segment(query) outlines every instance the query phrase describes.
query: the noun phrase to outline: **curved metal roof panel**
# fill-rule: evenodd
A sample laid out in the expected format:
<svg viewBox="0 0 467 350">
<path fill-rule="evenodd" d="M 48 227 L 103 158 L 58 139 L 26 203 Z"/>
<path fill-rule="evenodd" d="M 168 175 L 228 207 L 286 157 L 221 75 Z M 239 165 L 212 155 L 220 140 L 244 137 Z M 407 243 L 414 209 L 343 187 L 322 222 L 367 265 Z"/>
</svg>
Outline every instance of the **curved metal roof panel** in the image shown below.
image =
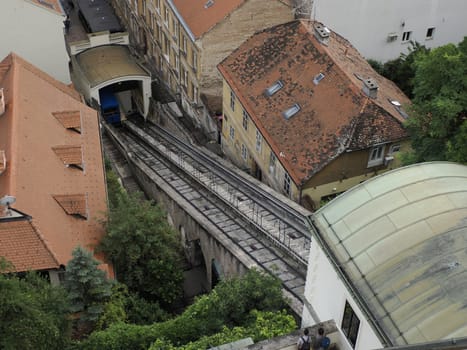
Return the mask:
<svg viewBox="0 0 467 350">
<path fill-rule="evenodd" d="M 89 83 L 92 88 L 100 84 L 113 79 L 126 77 L 127 76 L 141 76 L 149 78 L 149 74 L 141 67 L 137 63 L 131 54 L 127 46 L 119 45 L 104 45 L 91 48 L 78 54 L 76 57 L 77 62 Z"/>
<path fill-rule="evenodd" d="M 430 162 L 400 168 L 369 180 L 348 191 L 316 212 L 313 218 L 320 235 L 331 250 L 335 258 L 350 279 L 362 298 L 366 301 L 373 317 L 395 345 L 409 344 L 463 336 L 467 335 L 467 166 L 445 162 Z"/>
</svg>

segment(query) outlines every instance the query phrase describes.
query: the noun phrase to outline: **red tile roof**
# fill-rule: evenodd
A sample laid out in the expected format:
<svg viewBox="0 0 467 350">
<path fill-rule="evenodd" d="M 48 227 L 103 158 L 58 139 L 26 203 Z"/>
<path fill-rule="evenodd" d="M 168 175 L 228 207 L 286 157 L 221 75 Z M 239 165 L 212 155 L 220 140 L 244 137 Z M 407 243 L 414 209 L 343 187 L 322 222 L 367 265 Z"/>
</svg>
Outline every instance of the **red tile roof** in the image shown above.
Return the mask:
<svg viewBox="0 0 467 350">
<path fill-rule="evenodd" d="M 391 82 L 377 74 L 360 54 L 352 47 L 348 41 L 332 32 L 328 46 L 319 43 L 313 34 L 312 23 L 307 21 L 295 21 L 265 29 L 255 34 L 217 66 L 249 114 L 251 118 L 296 184 L 301 184 L 346 150 L 352 150 L 364 148 L 376 143 L 406 138 L 407 134 L 402 125 L 404 119 L 389 100 L 396 100 L 403 104 L 410 102 L 406 96 Z M 379 86 L 377 98 L 373 99 L 366 96 L 362 91 L 362 78 L 374 78 Z M 300 111 L 289 119 L 284 118 L 283 112 L 297 103 L 300 107 Z M 264 92 L 279 80 L 283 83 L 283 87 L 270 97 Z M 320 72 L 325 77 L 316 85 L 314 80 Z"/>
<path fill-rule="evenodd" d="M 55 269 L 59 268 L 59 263 L 47 246 L 37 227 L 35 227 L 30 219 L 10 220 L 0 218 L 0 255 L 13 264 L 15 272 L 19 272 L 31 270 L 40 270 Z"/>
<path fill-rule="evenodd" d="M 80 101 L 79 93 L 49 76 L 14 54 L 10 54 L 0 64 L 0 88 L 4 88 L 6 103 L 6 112 L 0 119 L 0 149 L 5 150 L 8 163 L 5 171 L 0 177 L 0 197 L 8 194 L 16 197 L 15 208 L 31 216 L 61 265 L 66 265 L 71 258 L 72 250 L 79 245 L 92 250 L 104 234 L 104 228 L 100 222 L 107 210 L 105 181 L 97 112 Z M 54 149 L 57 145 L 80 146 L 82 151 L 82 161 L 85 165 L 85 172 L 63 166 Z M 73 212 L 87 215 L 87 220 L 80 220 L 72 215 L 68 215 L 51 195 L 86 194 L 86 205 L 64 206 Z M 56 111 L 72 111 L 75 116 L 80 115 L 81 133 L 72 132 L 66 129 L 58 120 Z M 63 149 L 58 152 L 66 160 L 76 161 L 74 153 L 61 154 Z"/>
<path fill-rule="evenodd" d="M 246 1 L 244 0 L 173 0 L 174 5 L 193 34 L 197 38 L 201 37 L 218 23 L 220 22 L 238 7 Z M 213 4 L 211 6 L 207 6 L 208 2 Z"/>
<path fill-rule="evenodd" d="M 31 2 L 43 8 L 56 13 L 60 15 L 64 15 L 64 12 L 61 5 L 59 0 L 25 0 Z"/>
</svg>

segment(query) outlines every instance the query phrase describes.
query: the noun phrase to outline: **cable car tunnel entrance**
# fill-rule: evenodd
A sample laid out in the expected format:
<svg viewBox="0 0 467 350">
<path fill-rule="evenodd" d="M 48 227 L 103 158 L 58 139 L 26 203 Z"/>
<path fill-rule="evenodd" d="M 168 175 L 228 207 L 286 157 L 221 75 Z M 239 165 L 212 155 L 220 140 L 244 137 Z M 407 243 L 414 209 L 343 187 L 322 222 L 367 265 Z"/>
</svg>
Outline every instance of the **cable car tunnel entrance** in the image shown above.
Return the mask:
<svg viewBox="0 0 467 350">
<path fill-rule="evenodd" d="M 123 82 L 115 83 L 100 89 L 99 92 L 100 110 L 102 117 L 107 123 L 115 125 L 120 125 L 122 121 L 127 119 L 134 115 L 141 115 L 141 107 L 140 109 L 136 101 L 140 100 L 141 90 L 141 82 L 137 81 L 125 81 Z"/>
</svg>

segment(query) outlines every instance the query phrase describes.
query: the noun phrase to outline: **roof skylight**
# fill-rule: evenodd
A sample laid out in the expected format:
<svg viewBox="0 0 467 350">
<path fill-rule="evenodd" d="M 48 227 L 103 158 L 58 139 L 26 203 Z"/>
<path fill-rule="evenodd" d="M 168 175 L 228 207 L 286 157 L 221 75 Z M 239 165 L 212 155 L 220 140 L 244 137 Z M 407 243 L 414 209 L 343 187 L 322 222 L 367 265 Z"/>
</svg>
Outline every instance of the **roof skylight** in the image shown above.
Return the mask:
<svg viewBox="0 0 467 350">
<path fill-rule="evenodd" d="M 314 78 L 313 81 L 313 83 L 316 85 L 318 85 L 321 80 L 324 79 L 325 75 L 322 73 L 317 74 Z"/>
<path fill-rule="evenodd" d="M 300 105 L 297 103 L 294 104 L 294 105 L 283 112 L 282 114 L 285 119 L 288 120 L 300 111 Z"/>
<path fill-rule="evenodd" d="M 278 91 L 284 86 L 284 83 L 280 80 L 278 80 L 271 86 L 265 90 L 265 94 L 270 97 L 271 96 L 275 94 Z"/>
<path fill-rule="evenodd" d="M 409 116 L 402 107 L 401 103 L 399 101 L 395 100 L 389 100 L 390 102 L 404 119 L 407 119 Z"/>
<path fill-rule="evenodd" d="M 214 0 L 209 0 L 205 3 L 204 8 L 206 8 L 206 9 L 214 5 Z"/>
</svg>

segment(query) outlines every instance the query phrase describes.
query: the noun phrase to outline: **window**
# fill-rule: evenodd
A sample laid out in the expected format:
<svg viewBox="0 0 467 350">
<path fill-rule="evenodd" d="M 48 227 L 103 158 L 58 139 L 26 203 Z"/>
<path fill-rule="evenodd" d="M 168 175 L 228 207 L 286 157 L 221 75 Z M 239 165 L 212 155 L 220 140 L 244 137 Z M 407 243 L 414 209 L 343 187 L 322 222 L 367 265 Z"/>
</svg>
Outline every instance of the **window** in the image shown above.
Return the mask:
<svg viewBox="0 0 467 350">
<path fill-rule="evenodd" d="M 169 9 L 166 7 L 165 9 L 164 22 L 166 26 L 168 26 L 169 20 Z"/>
<path fill-rule="evenodd" d="M 355 347 L 358 334 L 360 321 L 351 307 L 347 300 L 346 302 L 342 322 L 342 326 L 341 328 L 343 332 L 352 346 Z"/>
<path fill-rule="evenodd" d="M 269 172 L 270 174 L 274 174 L 275 173 L 275 169 L 276 157 L 274 153 L 272 151 L 270 154 L 269 168 Z"/>
<path fill-rule="evenodd" d="M 142 16 L 145 17 L 146 15 L 146 2 L 143 1 L 142 6 Z"/>
<path fill-rule="evenodd" d="M 189 86 L 188 85 L 188 73 L 182 65 L 182 85 L 185 87 Z"/>
<path fill-rule="evenodd" d="M 426 33 L 426 37 L 427 41 L 429 39 L 433 39 L 435 28 L 433 27 L 429 28 L 428 28 Z"/>
<path fill-rule="evenodd" d="M 402 36 L 402 42 L 406 42 L 410 40 L 411 38 L 412 32 L 410 31 L 406 31 L 408 32 L 404 32 Z"/>
<path fill-rule="evenodd" d="M 174 40 L 178 45 L 179 35 L 179 25 L 175 18 L 173 20 L 173 36 Z"/>
<path fill-rule="evenodd" d="M 173 53 L 175 66 L 174 67 L 176 71 L 179 71 L 180 68 L 179 59 L 177 52 L 174 48 L 172 51 Z"/>
<path fill-rule="evenodd" d="M 284 179 L 283 188 L 284 192 L 289 196 L 290 196 L 290 177 L 288 173 L 285 173 L 284 175 Z"/>
<path fill-rule="evenodd" d="M 236 97 L 234 92 L 233 91 L 232 89 L 230 92 L 230 107 L 233 112 L 235 109 L 235 101 Z"/>
<path fill-rule="evenodd" d="M 256 151 L 260 152 L 261 150 L 262 136 L 260 132 L 258 131 L 260 130 L 256 130 Z"/>
<path fill-rule="evenodd" d="M 248 152 L 248 151 L 245 145 L 243 144 L 242 143 L 241 154 L 243 159 L 246 160 L 247 160 Z"/>
<path fill-rule="evenodd" d="M 186 54 L 187 50 L 187 40 L 185 36 L 183 34 L 182 36 L 182 45 L 181 50 L 184 51 L 182 52 Z"/>
<path fill-rule="evenodd" d="M 389 154 L 393 155 L 392 154 L 399 152 L 401 147 L 400 144 L 394 144 L 390 146 L 389 153 Z"/>
<path fill-rule="evenodd" d="M 244 130 L 248 130 L 248 123 L 249 117 L 248 113 L 244 110 L 243 111 L 243 118 L 242 123 Z"/>
<path fill-rule="evenodd" d="M 197 55 L 195 51 L 193 51 L 192 54 L 192 66 L 196 72 L 197 66 Z"/>
<path fill-rule="evenodd" d="M 196 86 L 194 86 L 193 91 L 193 101 L 194 103 L 198 103 L 198 87 Z"/>
<path fill-rule="evenodd" d="M 377 146 L 370 149 L 370 155 L 368 163 L 368 167 L 371 167 L 379 165 L 383 163 L 384 147 L 384 145 L 379 145 L 381 146 Z"/>
<path fill-rule="evenodd" d="M 229 131 L 230 137 L 233 141 L 235 137 L 235 130 L 231 125 L 230 128 L 230 133 Z"/>
</svg>

